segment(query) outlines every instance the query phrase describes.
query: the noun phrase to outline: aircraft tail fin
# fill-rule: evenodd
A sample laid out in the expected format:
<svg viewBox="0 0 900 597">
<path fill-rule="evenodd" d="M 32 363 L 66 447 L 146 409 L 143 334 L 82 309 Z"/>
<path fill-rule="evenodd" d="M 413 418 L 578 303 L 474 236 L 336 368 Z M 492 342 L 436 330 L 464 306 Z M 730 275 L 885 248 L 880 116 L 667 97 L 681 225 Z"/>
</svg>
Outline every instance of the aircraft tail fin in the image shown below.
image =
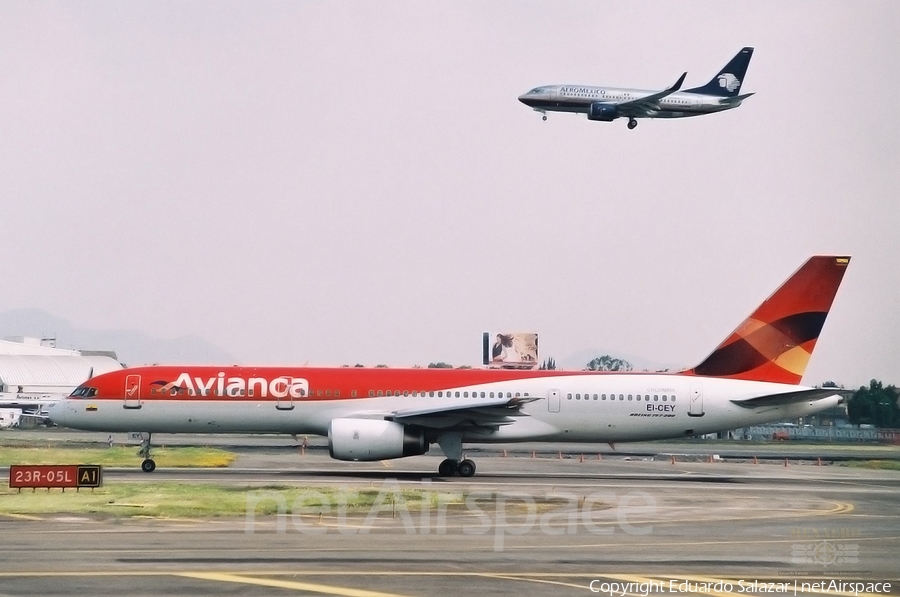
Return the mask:
<svg viewBox="0 0 900 597">
<path fill-rule="evenodd" d="M 699 365 L 687 373 L 700 376 L 719 377 L 792 384 L 799 384 L 801 380 L 850 259 L 845 256 L 813 256 L 785 282 L 772 295 Z"/>
<path fill-rule="evenodd" d="M 736 54 L 726 66 L 721 69 L 719 73 L 703 86 L 687 90 L 689 92 L 720 97 L 733 97 L 739 94 L 744 77 L 754 50 L 754 47 L 744 47 Z"/>
</svg>

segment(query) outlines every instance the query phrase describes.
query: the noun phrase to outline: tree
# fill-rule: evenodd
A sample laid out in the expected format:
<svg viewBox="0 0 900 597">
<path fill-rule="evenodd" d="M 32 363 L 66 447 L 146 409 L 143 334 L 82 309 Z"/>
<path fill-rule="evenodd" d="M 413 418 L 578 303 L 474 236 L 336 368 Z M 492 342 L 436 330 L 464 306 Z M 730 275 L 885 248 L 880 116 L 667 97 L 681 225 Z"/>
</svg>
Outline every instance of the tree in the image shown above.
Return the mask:
<svg viewBox="0 0 900 597">
<path fill-rule="evenodd" d="M 440 361 L 442 362 L 433 362 L 429 363 L 428 368 L 452 368 L 454 367 L 450 364 Z"/>
<path fill-rule="evenodd" d="M 898 390 L 894 385 L 883 386 L 882 382 L 872 379 L 868 387 L 860 387 L 853 395 L 848 402 L 847 408 L 850 422 L 857 425 L 864 424 L 873 425 L 880 428 L 900 428 L 900 408 L 898 408 Z"/>
<path fill-rule="evenodd" d="M 555 360 L 551 357 L 544 360 L 538 370 L 556 370 L 556 365 Z"/>
<path fill-rule="evenodd" d="M 585 370 L 592 371 L 631 371 L 633 368 L 632 364 L 626 360 L 613 357 L 609 355 L 603 355 L 593 359 L 586 364 Z"/>
</svg>

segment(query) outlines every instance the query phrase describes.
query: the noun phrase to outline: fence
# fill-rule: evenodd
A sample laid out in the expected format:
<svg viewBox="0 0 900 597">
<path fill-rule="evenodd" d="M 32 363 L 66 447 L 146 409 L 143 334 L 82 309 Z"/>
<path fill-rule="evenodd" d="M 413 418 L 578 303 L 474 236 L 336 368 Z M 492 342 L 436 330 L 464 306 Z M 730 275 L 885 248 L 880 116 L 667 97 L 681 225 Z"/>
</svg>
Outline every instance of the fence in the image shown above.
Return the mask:
<svg viewBox="0 0 900 597">
<path fill-rule="evenodd" d="M 791 439 L 808 439 L 832 441 L 869 441 L 887 443 L 900 444 L 900 429 L 887 429 L 844 427 L 781 426 L 777 425 L 768 425 L 766 426 L 755 426 L 746 428 L 745 433 L 755 438 L 772 438 L 775 433 L 782 436 L 786 434 Z"/>
</svg>

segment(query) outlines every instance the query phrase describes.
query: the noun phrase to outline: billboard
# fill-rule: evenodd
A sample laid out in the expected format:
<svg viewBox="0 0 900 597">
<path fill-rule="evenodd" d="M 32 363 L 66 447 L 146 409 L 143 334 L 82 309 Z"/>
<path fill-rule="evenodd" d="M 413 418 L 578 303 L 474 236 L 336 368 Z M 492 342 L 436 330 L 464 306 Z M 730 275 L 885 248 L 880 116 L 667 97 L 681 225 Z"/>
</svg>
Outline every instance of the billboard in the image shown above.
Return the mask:
<svg viewBox="0 0 900 597">
<path fill-rule="evenodd" d="M 493 367 L 506 368 L 534 368 L 538 366 L 538 334 L 531 332 L 498 333 L 484 332 L 483 337 L 483 364 Z"/>
</svg>

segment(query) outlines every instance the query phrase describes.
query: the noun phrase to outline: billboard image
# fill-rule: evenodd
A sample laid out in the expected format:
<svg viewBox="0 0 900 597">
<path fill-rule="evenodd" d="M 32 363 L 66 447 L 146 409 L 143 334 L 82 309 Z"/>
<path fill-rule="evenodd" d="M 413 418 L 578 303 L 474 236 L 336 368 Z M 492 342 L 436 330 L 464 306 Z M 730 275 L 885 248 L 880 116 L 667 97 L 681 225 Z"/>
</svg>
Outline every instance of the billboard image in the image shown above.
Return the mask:
<svg viewBox="0 0 900 597">
<path fill-rule="evenodd" d="M 536 367 L 538 363 L 538 333 L 529 332 L 495 333 L 485 332 L 483 336 L 483 363 L 490 366 L 506 368 L 529 368 Z"/>
</svg>

